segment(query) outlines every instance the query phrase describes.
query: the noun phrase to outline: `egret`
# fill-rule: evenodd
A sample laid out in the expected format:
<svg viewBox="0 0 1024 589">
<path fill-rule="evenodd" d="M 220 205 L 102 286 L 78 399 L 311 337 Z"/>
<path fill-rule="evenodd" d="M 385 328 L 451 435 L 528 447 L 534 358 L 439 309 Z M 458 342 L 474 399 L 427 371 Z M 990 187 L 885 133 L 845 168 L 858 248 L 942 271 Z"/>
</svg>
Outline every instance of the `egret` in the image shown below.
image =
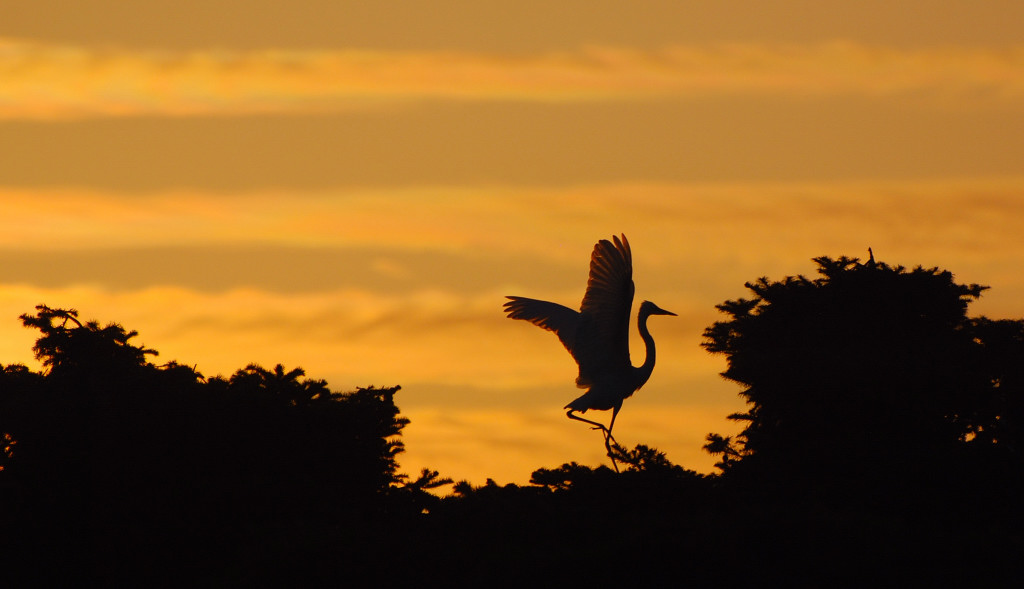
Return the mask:
<svg viewBox="0 0 1024 589">
<path fill-rule="evenodd" d="M 565 406 L 569 418 L 590 424 L 604 433 L 606 448 L 611 456 L 612 428 L 623 401 L 643 386 L 651 376 L 656 360 L 655 342 L 647 327 L 647 320 L 652 315 L 677 315 L 659 307 L 650 301 L 643 301 L 638 311 L 638 329 L 646 347 L 645 361 L 638 368 L 631 364 L 629 348 L 629 322 L 635 288 L 632 278 L 632 254 L 627 238 L 623 235 L 610 240 L 601 240 L 595 245 L 591 258 L 587 288 L 579 311 L 551 302 L 510 295 L 504 306 L 508 318 L 524 320 L 555 333 L 580 367 L 575 384 L 586 392 Z M 585 413 L 588 409 L 613 411 L 609 426 L 577 416 L 576 412 Z"/>
</svg>

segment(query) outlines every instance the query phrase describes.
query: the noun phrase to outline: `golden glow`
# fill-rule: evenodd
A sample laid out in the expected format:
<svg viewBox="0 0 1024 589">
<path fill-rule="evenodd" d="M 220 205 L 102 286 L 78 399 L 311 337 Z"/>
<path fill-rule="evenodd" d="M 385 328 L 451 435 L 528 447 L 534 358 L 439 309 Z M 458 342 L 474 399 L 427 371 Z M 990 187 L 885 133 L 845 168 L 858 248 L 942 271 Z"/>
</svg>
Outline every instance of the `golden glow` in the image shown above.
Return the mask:
<svg viewBox="0 0 1024 589">
<path fill-rule="evenodd" d="M 461 52 L 305 51 L 146 51 L 49 44 L 9 38 L 0 40 L 0 119 L 56 119 L 84 117 L 228 115 L 377 108 L 401 101 L 432 99 L 552 101 L 626 99 L 692 95 L 761 93 L 805 96 L 852 93 L 857 95 L 928 94 L 945 99 L 985 97 L 996 101 L 1019 100 L 1024 92 L 1024 47 L 900 49 L 837 41 L 810 45 L 731 43 L 643 50 L 619 47 L 590 47 L 574 51 L 515 57 Z"/>
<path fill-rule="evenodd" d="M 819 2 L 795 19 L 790 2 L 748 12 L 728 3 L 652 3 L 643 12 L 578 1 L 555 11 L 540 2 L 501 15 L 484 3 L 415 3 L 397 20 L 392 7 L 370 3 L 265 8 L 259 1 L 243 15 L 214 3 L 196 3 L 193 12 L 105 1 L 59 20 L 30 2 L 8 11 L 0 44 L 0 128 L 7 149 L 0 161 L 0 363 L 33 363 L 33 336 L 16 318 L 39 304 L 80 309 L 83 318 L 118 322 L 141 333 L 137 341 L 208 375 L 227 374 L 251 362 L 300 366 L 338 391 L 369 385 L 402 385 L 396 401 L 410 419 L 401 467 L 412 474 L 427 465 L 457 479 L 524 482 L 532 469 L 576 461 L 593 465 L 603 462 L 600 435 L 566 421 L 561 407 L 576 396 L 574 362 L 550 333 L 503 318 L 503 295 L 516 294 L 578 305 L 594 241 L 624 232 L 633 246 L 638 300 L 650 299 L 680 316 L 651 320 L 659 362 L 645 389 L 627 401 L 615 425 L 620 443 L 655 445 L 681 466 L 710 472 L 714 459 L 701 451 L 705 433 L 737 431 L 726 415 L 743 409 L 736 387 L 717 376 L 725 366 L 700 348 L 702 330 L 720 317 L 713 305 L 745 294 L 745 281 L 814 272 L 813 256 L 864 256 L 869 246 L 884 262 L 946 267 L 961 281 L 992 285 L 971 311 L 997 318 L 1022 316 L 1024 241 L 1024 47 L 1015 28 L 1020 8 L 982 0 L 965 9 L 952 5 Z M 644 351 L 634 340 L 634 363 Z"/>
<path fill-rule="evenodd" d="M 174 244 L 216 245 L 248 241 L 313 246 L 379 246 L 459 250 L 472 247 L 549 256 L 564 260 L 577 259 L 581 253 L 559 246 L 572 238 L 584 246 L 593 239 L 591 226 L 606 221 L 670 233 L 673 227 L 686 227 L 645 255 L 648 261 L 661 258 L 682 240 L 693 240 L 695 231 L 706 237 L 725 231 L 763 237 L 780 225 L 802 225 L 800 234 L 827 248 L 853 234 L 865 240 L 890 239 L 907 244 L 932 238 L 941 230 L 949 245 L 980 247 L 1024 240 L 1015 223 L 1024 212 L 1024 176 L 1015 177 L 896 181 L 858 181 L 823 183 L 739 183 L 587 185 L 562 188 L 498 187 L 433 187 L 402 189 L 342 189 L 326 192 L 270 191 L 229 195 L 191 191 L 173 191 L 145 196 L 62 189 L 0 189 L 5 214 L 0 219 L 0 246 L 14 247 L 29 244 L 41 248 L 146 246 Z M 538 230 L 530 239 L 523 239 L 520 227 L 528 223 Z M 988 230 L 978 235 L 972 229 L 982 223 Z M 768 247 L 787 242 L 788 238 L 764 243 Z"/>
<path fill-rule="evenodd" d="M 85 317 L 119 322 L 140 332 L 139 341 L 162 352 L 157 362 L 177 360 L 210 375 L 227 374 L 252 362 L 304 367 L 311 377 L 326 378 L 337 389 L 371 385 L 404 385 L 397 402 L 411 419 L 406 463 L 430 465 L 463 477 L 524 480 L 531 468 L 558 465 L 559 456 L 600 462 L 600 448 L 585 429 L 568 427 L 559 408 L 575 396 L 573 361 L 550 334 L 504 318 L 500 308 L 505 294 L 523 294 L 575 306 L 582 297 L 591 242 L 613 230 L 627 232 L 634 246 L 638 297 L 651 299 L 680 315 L 651 322 L 659 347 L 659 363 L 651 382 L 629 402 L 616 426 L 620 439 L 655 445 L 688 467 L 709 470 L 714 460 L 699 450 L 707 431 L 732 432 L 737 427 L 724 416 L 742 409 L 733 386 L 716 377 L 724 367 L 699 347 L 701 330 L 719 318 L 713 304 L 745 294 L 742 283 L 764 274 L 775 277 L 811 271 L 810 258 L 817 255 L 863 255 L 870 245 L 883 260 L 942 265 L 957 272 L 959 280 L 984 282 L 996 287 L 974 307 L 997 318 L 1017 315 L 1024 282 L 1012 261 L 1023 256 L 1024 178 L 980 181 L 862 182 L 828 184 L 635 185 L 486 190 L 487 199 L 467 189 L 375 190 L 284 196 L 274 193 L 226 196 L 196 193 L 136 196 L 54 191 L 5 191 L 1 248 L 38 243 L 58 252 L 94 248 L 113 263 L 124 247 L 201 247 L 211 252 L 250 242 L 366 252 L 334 267 L 307 266 L 305 273 L 350 273 L 352 262 L 368 267 L 362 284 L 326 290 L 289 292 L 285 283 L 207 291 L 202 284 L 119 289 L 87 281 L 54 289 L 10 284 L 0 292 L 0 358 L 31 364 L 32 334 L 14 319 L 38 303 L 79 308 Z M 453 256 L 451 264 L 493 259 L 495 275 L 521 278 L 476 286 L 424 281 L 424 271 L 402 257 L 401 251 Z M 461 397 L 446 397 L 445 389 L 468 391 Z M 644 353 L 634 341 L 634 361 Z M 294 264 L 305 264 L 300 248 Z"/>
</svg>

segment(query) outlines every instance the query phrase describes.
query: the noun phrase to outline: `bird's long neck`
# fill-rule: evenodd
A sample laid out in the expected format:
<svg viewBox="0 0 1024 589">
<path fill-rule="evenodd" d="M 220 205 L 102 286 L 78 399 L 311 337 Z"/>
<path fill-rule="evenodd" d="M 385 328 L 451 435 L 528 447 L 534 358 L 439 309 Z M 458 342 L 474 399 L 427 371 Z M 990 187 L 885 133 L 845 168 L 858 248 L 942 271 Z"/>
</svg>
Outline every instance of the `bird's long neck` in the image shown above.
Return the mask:
<svg viewBox="0 0 1024 589">
<path fill-rule="evenodd" d="M 652 374 L 656 359 L 656 350 L 654 340 L 647 327 L 647 321 L 650 314 L 641 312 L 638 316 L 638 326 L 641 337 L 644 341 L 646 354 L 644 363 L 639 367 L 635 368 L 638 385 L 637 388 L 645 384 Z"/>
</svg>

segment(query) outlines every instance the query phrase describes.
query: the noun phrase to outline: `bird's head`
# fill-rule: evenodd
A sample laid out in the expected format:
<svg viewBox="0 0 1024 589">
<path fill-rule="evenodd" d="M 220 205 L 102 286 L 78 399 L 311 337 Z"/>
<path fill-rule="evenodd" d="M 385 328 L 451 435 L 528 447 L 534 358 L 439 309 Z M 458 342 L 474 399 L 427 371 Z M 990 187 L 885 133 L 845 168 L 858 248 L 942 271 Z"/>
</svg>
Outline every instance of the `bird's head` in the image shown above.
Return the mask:
<svg viewBox="0 0 1024 589">
<path fill-rule="evenodd" d="M 639 313 L 643 315 L 665 315 L 676 316 L 675 313 L 662 309 L 652 302 L 648 301 L 643 301 L 640 307 Z"/>
</svg>

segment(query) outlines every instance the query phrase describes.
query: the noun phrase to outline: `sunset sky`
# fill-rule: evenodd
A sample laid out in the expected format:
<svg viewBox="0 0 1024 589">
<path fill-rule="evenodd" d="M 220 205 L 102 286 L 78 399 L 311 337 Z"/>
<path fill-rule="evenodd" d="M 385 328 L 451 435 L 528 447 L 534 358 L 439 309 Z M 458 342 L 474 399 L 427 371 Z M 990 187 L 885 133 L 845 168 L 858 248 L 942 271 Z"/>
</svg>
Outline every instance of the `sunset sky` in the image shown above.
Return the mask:
<svg viewBox="0 0 1024 589">
<path fill-rule="evenodd" d="M 426 465 L 456 479 L 525 483 L 533 469 L 566 463 L 605 464 L 601 435 L 565 418 L 562 407 L 576 396 L 574 363 L 552 334 L 503 316 L 504 295 L 515 294 L 578 306 L 585 288 L 590 251 L 597 240 L 624 232 L 632 244 L 636 301 L 649 299 L 679 315 L 651 319 L 659 363 L 646 387 L 626 402 L 614 428 L 620 444 L 656 446 L 682 466 L 709 473 L 715 460 L 700 450 L 707 432 L 735 433 L 726 415 L 744 409 L 737 385 L 722 380 L 723 360 L 700 349 L 702 330 L 720 317 L 714 305 L 746 294 L 744 281 L 813 272 L 815 256 L 866 256 L 868 246 L 885 263 L 948 268 L 959 281 L 992 286 L 970 311 L 999 319 L 1024 317 L 1024 4 L 1016 1 L 584 1 L 243 2 L 180 0 L 61 2 L 46 0 L 4 6 L 0 34 L 0 363 L 34 363 L 33 336 L 17 319 L 38 304 L 79 309 L 82 316 L 140 331 L 136 341 L 209 376 L 228 375 L 247 364 L 299 366 L 337 390 L 401 384 L 396 402 L 409 419 L 401 470 L 414 474 Z M 642 363 L 643 350 L 634 328 L 633 363 Z"/>
</svg>

